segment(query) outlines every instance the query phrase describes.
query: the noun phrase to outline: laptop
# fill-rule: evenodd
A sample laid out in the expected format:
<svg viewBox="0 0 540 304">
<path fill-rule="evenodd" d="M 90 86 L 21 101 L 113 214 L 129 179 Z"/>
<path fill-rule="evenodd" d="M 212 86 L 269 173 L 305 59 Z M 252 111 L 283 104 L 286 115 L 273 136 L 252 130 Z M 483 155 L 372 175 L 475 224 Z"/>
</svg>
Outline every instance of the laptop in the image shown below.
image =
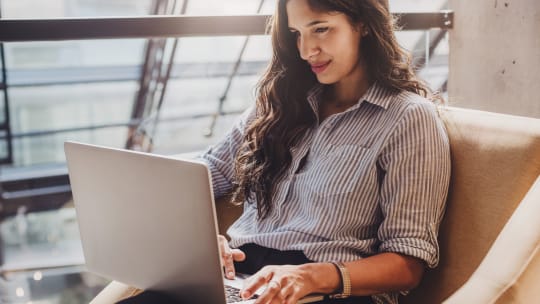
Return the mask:
<svg viewBox="0 0 540 304">
<path fill-rule="evenodd" d="M 133 151 L 66 141 L 64 146 L 73 196 L 80 232 L 84 256 L 88 270 L 107 278 L 142 289 L 149 289 L 166 292 L 184 303 L 209 303 L 222 304 L 239 302 L 236 294 L 242 286 L 245 275 L 239 274 L 235 280 L 225 279 L 218 249 L 216 215 L 210 173 L 204 163 Z M 302 299 L 300 303 L 308 303 L 322 300 L 324 296 L 314 295 Z M 253 299 L 241 303 L 254 303 Z"/>
</svg>

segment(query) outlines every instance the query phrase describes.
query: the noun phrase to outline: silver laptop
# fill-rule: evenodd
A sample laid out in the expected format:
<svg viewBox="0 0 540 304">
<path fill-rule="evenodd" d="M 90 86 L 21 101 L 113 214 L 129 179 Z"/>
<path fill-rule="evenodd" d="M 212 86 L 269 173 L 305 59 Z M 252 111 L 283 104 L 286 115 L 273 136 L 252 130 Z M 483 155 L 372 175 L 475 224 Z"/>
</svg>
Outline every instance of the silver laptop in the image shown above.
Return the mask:
<svg viewBox="0 0 540 304">
<path fill-rule="evenodd" d="M 185 303 L 213 303 L 220 304 L 237 302 L 229 293 L 242 287 L 243 275 L 234 280 L 224 279 L 218 248 L 216 216 L 210 174 L 205 164 L 190 160 L 184 160 L 144 153 L 72 142 L 66 142 L 64 146 L 85 259 L 88 270 L 108 278 L 136 287 L 167 292 Z M 303 299 L 300 304 L 323 300 L 322 296 L 314 295 Z"/>
</svg>

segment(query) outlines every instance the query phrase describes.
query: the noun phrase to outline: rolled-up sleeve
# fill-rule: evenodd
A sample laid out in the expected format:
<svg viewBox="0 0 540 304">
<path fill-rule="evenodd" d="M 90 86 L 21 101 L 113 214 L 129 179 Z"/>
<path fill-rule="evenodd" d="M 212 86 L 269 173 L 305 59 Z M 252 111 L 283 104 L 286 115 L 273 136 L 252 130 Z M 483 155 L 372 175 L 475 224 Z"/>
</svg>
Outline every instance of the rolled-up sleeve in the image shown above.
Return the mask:
<svg viewBox="0 0 540 304">
<path fill-rule="evenodd" d="M 207 164 L 208 167 L 211 174 L 214 194 L 215 198 L 231 192 L 232 185 L 234 174 L 234 164 L 237 152 L 241 145 L 244 137 L 244 133 L 246 126 L 255 114 L 255 107 L 250 107 L 242 114 L 229 131 L 221 140 L 214 145 L 208 148 L 207 150 L 197 157 L 197 159 Z"/>
<path fill-rule="evenodd" d="M 380 241 L 379 252 L 394 252 L 416 257 L 425 261 L 429 267 L 436 267 L 439 260 L 439 251 L 437 239 L 438 229 L 444 212 L 450 177 L 450 152 L 448 138 L 442 122 L 438 116 L 434 105 L 424 102 L 410 104 L 397 123 L 380 155 L 379 164 L 383 172 L 380 193 L 380 207 L 384 218 L 378 230 L 378 237 Z"/>
</svg>

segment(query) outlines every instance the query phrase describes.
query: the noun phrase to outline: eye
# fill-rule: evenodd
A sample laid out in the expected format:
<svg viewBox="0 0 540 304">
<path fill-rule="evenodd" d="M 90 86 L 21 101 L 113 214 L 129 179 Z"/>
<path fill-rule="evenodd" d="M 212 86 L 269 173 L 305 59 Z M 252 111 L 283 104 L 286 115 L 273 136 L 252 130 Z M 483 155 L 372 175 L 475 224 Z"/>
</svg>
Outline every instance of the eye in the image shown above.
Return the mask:
<svg viewBox="0 0 540 304">
<path fill-rule="evenodd" d="M 328 31 L 329 27 L 319 27 L 317 28 L 316 28 L 314 32 L 317 33 L 324 33 Z"/>
</svg>

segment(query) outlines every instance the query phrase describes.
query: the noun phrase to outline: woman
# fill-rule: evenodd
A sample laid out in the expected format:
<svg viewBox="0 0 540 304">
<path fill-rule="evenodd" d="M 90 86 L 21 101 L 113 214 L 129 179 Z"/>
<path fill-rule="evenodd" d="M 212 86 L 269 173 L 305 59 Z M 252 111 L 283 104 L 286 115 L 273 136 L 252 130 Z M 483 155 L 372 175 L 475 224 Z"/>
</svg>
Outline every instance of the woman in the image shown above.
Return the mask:
<svg viewBox="0 0 540 304">
<path fill-rule="evenodd" d="M 306 263 L 294 266 L 267 266 L 255 273 L 246 284 L 241 296 L 248 298 L 261 286 L 268 286 L 258 303 L 292 303 L 310 293 L 342 293 L 342 274 L 332 262 L 342 262 L 350 275 L 351 295 L 369 297 L 376 303 L 397 303 L 399 292 L 406 292 L 418 284 L 426 266 L 435 267 L 438 261 L 437 231 L 444 209 L 450 171 L 448 140 L 431 101 L 427 101 L 428 89 L 414 77 L 407 55 L 396 43 L 391 15 L 381 0 L 279 0 L 272 25 L 273 59 L 259 84 L 256 107 L 241 120 L 227 137 L 203 156 L 211 170 L 217 196 L 233 191 L 235 202 L 244 204 L 244 212 L 228 231 L 232 242 L 220 238 L 227 277 L 232 277 L 235 271 L 233 261 L 256 259 L 260 251 L 297 252 L 305 256 Z"/>
<path fill-rule="evenodd" d="M 233 201 L 244 206 L 243 214 L 229 229 L 230 242 L 219 236 L 226 277 L 233 278 L 235 271 L 252 273 L 240 295 L 248 299 L 259 287 L 268 287 L 255 303 L 294 303 L 307 294 L 318 293 L 332 295 L 324 303 L 397 303 L 400 292 L 405 293 L 419 283 L 425 267 L 436 267 L 438 260 L 437 235 L 449 183 L 450 165 L 448 140 L 426 87 L 415 78 L 406 53 L 398 46 L 394 35 L 393 20 L 382 0 L 279 0 L 271 28 L 274 56 L 259 84 L 256 106 L 247 112 L 224 139 L 200 156 L 208 165 L 212 174 L 215 197 L 233 192 Z"/>
</svg>

